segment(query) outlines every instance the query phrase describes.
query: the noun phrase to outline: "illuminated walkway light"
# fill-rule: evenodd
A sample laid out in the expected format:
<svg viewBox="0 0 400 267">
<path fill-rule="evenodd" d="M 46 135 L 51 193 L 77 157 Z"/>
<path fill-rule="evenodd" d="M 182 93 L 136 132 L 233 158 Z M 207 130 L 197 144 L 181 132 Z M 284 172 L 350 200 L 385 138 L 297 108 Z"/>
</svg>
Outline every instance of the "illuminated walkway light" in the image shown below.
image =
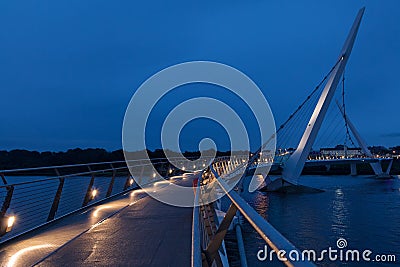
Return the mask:
<svg viewBox="0 0 400 267">
<path fill-rule="evenodd" d="M 94 188 L 93 188 L 91 192 L 91 199 L 93 200 L 96 196 L 98 194 L 98 190 Z"/>
<path fill-rule="evenodd" d="M 0 236 L 2 236 L 11 231 L 14 224 L 16 220 L 16 217 L 14 216 L 4 216 L 1 222 L 0 229 Z"/>
</svg>

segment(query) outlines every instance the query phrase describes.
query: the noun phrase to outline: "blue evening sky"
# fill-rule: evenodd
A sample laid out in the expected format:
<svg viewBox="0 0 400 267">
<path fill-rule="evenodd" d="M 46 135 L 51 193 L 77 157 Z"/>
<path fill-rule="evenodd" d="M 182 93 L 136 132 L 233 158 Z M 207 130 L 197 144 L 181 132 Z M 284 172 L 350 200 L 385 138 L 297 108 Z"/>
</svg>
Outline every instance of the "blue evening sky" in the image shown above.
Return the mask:
<svg viewBox="0 0 400 267">
<path fill-rule="evenodd" d="M 370 145 L 400 145 L 399 101 L 400 97 L 399 65 L 400 61 L 400 0 L 350 1 L 346 0 L 326 1 L 207 1 L 168 1 L 40 0 L 16 0 L 0 2 L 0 88 L 1 92 L 0 133 L 0 150 L 18 148 L 55 151 L 78 147 L 101 147 L 111 150 L 121 148 L 121 130 L 124 113 L 131 97 L 142 82 L 158 71 L 173 64 L 195 60 L 210 60 L 228 64 L 244 72 L 258 84 L 269 102 L 278 125 L 287 117 L 333 65 L 359 8 L 366 6 L 366 11 L 354 49 L 347 68 L 347 112 Z M 198 127 L 185 129 L 186 134 L 195 137 L 186 139 L 184 149 L 193 149 L 198 141 Z M 225 134 L 214 126 L 214 133 Z M 186 95 L 192 94 L 189 87 Z"/>
</svg>

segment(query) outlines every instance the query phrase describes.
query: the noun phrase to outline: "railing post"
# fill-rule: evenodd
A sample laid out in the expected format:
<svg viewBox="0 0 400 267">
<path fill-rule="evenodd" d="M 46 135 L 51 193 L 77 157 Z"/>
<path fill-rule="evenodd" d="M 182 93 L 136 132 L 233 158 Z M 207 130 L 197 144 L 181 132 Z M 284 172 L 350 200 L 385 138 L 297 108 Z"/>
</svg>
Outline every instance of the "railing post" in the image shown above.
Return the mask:
<svg viewBox="0 0 400 267">
<path fill-rule="evenodd" d="M 218 175 L 221 175 L 220 170 L 219 162 L 217 161 L 212 164 L 211 165 L 211 166 L 214 165 L 214 169 L 217 171 Z"/>
<path fill-rule="evenodd" d="M 213 266 L 212 265 L 217 256 L 219 248 L 221 247 L 222 243 L 231 223 L 236 213 L 237 209 L 237 207 L 233 204 L 231 204 L 217 231 L 216 232 L 213 236 L 207 247 L 205 251 L 205 255 L 209 266 Z"/>
<path fill-rule="evenodd" d="M 156 180 L 157 177 L 159 172 L 157 168 L 156 169 L 156 165 L 158 165 L 158 163 L 153 163 L 153 166 L 154 170 L 153 175 L 152 173 L 150 177 L 150 181 L 152 181 L 152 182 Z"/>
<path fill-rule="evenodd" d="M 169 176 L 169 167 L 168 162 L 164 162 L 162 165 L 163 171 L 163 176 L 164 174 L 166 178 L 167 177 Z"/>
<path fill-rule="evenodd" d="M 228 166 L 226 161 L 223 161 L 222 165 L 223 163 L 223 174 L 227 174 L 228 172 Z"/>
<path fill-rule="evenodd" d="M 3 173 L 0 173 L 1 178 L 4 185 L 7 185 L 7 181 Z"/>
<path fill-rule="evenodd" d="M 113 187 L 115 180 L 116 175 L 116 171 L 113 166 L 114 165 L 110 164 L 112 169 L 112 173 L 113 172 L 111 180 L 107 191 L 106 196 L 107 197 L 111 196 L 113 188 Z M 129 170 L 129 165 L 128 167 L 128 172 Z"/>
<path fill-rule="evenodd" d="M 131 180 L 131 176 L 132 175 L 128 174 L 126 181 L 124 185 L 124 187 L 123 191 L 127 190 L 131 185 L 130 180 Z"/>
<path fill-rule="evenodd" d="M 91 173 L 91 179 L 87 189 L 85 197 L 83 202 L 82 207 L 85 207 L 92 199 L 92 191 L 95 178 L 95 175 L 93 174 L 91 169 L 89 165 L 88 168 Z"/>
<path fill-rule="evenodd" d="M 169 177 L 173 176 L 173 172 L 172 163 L 168 161 L 166 164 L 167 168 L 166 173 L 167 171 L 167 175 L 165 176 Z"/>
<path fill-rule="evenodd" d="M 11 185 L 6 187 L 7 191 L 7 194 L 2 205 L 2 207 L 0 213 L 0 221 L 5 216 L 10 205 L 13 194 L 14 188 L 15 187 Z"/>
<path fill-rule="evenodd" d="M 56 213 L 58 209 L 59 204 L 65 179 L 64 177 L 60 177 L 60 173 L 59 173 L 58 169 L 55 169 L 56 174 L 59 176 L 59 183 L 58 188 L 55 195 L 50 211 L 47 220 L 47 222 L 53 220 L 55 217 Z"/>
<path fill-rule="evenodd" d="M 2 220 L 6 213 L 10 205 L 14 189 L 14 187 L 12 186 L 7 186 L 7 181 L 3 173 L 0 173 L 0 175 L 2 179 L 3 184 L 6 186 L 7 194 L 3 202 L 2 207 L 0 211 L 0 221 Z"/>
<path fill-rule="evenodd" d="M 7 219 L 6 218 L 6 214 L 11 202 L 12 196 L 13 196 L 14 186 L 11 185 L 6 187 L 7 191 L 7 194 L 3 203 L 2 206 L 0 213 L 0 224 L 1 222 L 0 229 L 0 237 L 7 233 L 7 229 L 3 229 L 2 224 L 3 226 L 3 220 Z"/>
</svg>

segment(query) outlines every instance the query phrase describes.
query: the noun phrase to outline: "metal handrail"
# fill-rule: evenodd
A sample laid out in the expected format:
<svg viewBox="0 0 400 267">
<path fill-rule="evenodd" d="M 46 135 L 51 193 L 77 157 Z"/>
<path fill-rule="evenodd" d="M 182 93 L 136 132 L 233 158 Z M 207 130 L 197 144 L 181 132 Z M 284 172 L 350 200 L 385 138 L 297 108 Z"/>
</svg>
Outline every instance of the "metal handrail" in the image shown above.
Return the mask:
<svg viewBox="0 0 400 267">
<path fill-rule="evenodd" d="M 135 162 L 139 161 L 140 162 L 144 161 L 167 160 L 166 158 L 153 158 L 149 159 L 139 159 L 133 160 L 113 161 L 102 162 L 86 163 L 74 164 L 60 165 L 52 166 L 36 167 L 30 168 L 10 169 L 0 170 L 0 173 L 8 173 L 21 172 L 32 171 L 45 170 L 58 169 L 76 167 L 82 167 L 90 165 L 91 166 L 99 165 L 112 164 L 118 163 Z M 181 157 L 170 157 L 171 160 L 181 159 Z M 195 157 L 190 157 L 186 159 L 192 159 Z M 206 158 L 213 158 L 211 157 L 203 157 Z"/>
<path fill-rule="evenodd" d="M 281 250 L 288 252 L 289 251 L 297 251 L 301 256 L 301 252 L 289 241 L 277 230 L 270 224 L 255 210 L 242 198 L 233 190 L 229 192 L 226 191 L 227 185 L 222 181 L 218 181 L 222 188 L 225 192 L 234 205 L 237 207 L 240 212 L 249 223 L 259 234 L 268 245 L 277 253 Z M 307 261 L 290 262 L 289 259 L 283 262 L 288 266 L 313 266 L 315 265 Z"/>
<path fill-rule="evenodd" d="M 0 170 L 0 174 L 13 173 L 21 173 L 30 171 L 51 170 L 58 170 L 67 168 L 80 167 L 86 167 L 110 164 L 127 163 L 137 162 L 141 163 L 146 161 L 149 163 L 138 164 L 134 166 L 137 167 L 148 166 L 167 163 L 176 160 L 183 159 L 180 157 L 172 157 L 167 159 L 165 158 L 141 159 L 136 160 L 118 161 L 104 162 L 90 163 L 80 164 L 64 165 L 54 166 L 38 167 L 32 168 L 18 169 Z M 10 184 L 0 185 L 0 189 L 10 186 L 14 186 L 28 184 L 50 180 L 58 179 L 61 177 L 67 178 L 69 177 L 90 175 L 105 172 L 110 172 L 114 170 L 118 170 L 127 169 L 127 165 L 122 167 L 115 167 L 104 169 L 96 170 L 92 170 L 84 172 L 51 176 L 44 179 L 33 180 L 29 181 Z M 203 157 L 206 159 L 209 159 L 213 157 Z M 195 158 L 189 157 L 189 160 Z M 158 162 L 151 162 L 156 161 Z"/>
<path fill-rule="evenodd" d="M 65 168 L 78 167 L 82 167 L 90 165 L 91 166 L 107 164 L 119 163 L 123 163 L 126 161 L 111 161 L 107 162 L 100 162 L 88 163 L 74 164 L 60 165 L 50 166 L 38 167 L 26 168 L 14 169 L 10 169 L 0 170 L 0 173 L 6 173 L 23 172 L 32 171 L 45 170 L 58 169 Z"/>
<path fill-rule="evenodd" d="M 199 200 L 200 190 L 202 175 L 200 173 L 199 178 L 197 184 L 195 195 L 193 212 L 192 229 L 192 237 L 191 266 L 194 267 L 202 267 L 201 244 L 200 222 Z"/>
<path fill-rule="evenodd" d="M 45 178 L 46 179 L 41 179 L 28 181 L 16 183 L 13 183 L 5 185 L 0 185 L 0 189 L 2 188 L 6 188 L 10 186 L 17 186 L 42 182 L 54 180 L 58 180 L 60 178 L 66 178 L 79 176 L 83 176 L 105 172 L 113 171 L 114 170 L 118 170 L 127 169 L 127 167 L 118 167 L 116 168 L 112 168 L 99 170 L 95 170 L 84 172 L 70 174 L 57 176 Z M 91 165 L 86 165 L 89 166 Z"/>
<path fill-rule="evenodd" d="M 282 250 L 287 252 L 292 251 L 297 251 L 301 256 L 301 252 L 255 210 L 241 197 L 224 182 L 223 179 L 218 179 L 221 177 L 214 168 L 213 164 L 210 164 L 209 169 L 220 187 L 225 193 L 237 209 L 261 237 L 277 254 Z M 193 225 L 192 248 L 192 267 L 198 267 L 202 266 L 202 255 L 201 257 L 202 249 L 200 243 L 200 239 L 199 209 L 198 205 L 195 205 L 193 212 Z M 291 261 L 287 258 L 283 263 L 287 266 L 293 266 L 297 267 L 310 266 L 315 266 L 312 262 L 306 261 Z M 199 203 L 200 183 L 199 181 L 196 189 L 195 204 Z M 229 177 L 229 173 L 224 173 L 224 178 Z"/>
</svg>

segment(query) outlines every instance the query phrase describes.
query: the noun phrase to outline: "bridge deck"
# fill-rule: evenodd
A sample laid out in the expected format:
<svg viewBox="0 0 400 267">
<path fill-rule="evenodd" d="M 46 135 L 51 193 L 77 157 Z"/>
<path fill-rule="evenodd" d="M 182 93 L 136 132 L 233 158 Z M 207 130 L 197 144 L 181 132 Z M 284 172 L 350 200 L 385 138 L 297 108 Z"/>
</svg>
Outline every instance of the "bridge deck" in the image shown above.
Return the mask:
<svg viewBox="0 0 400 267">
<path fill-rule="evenodd" d="M 85 213 L 78 214 L 72 216 L 78 218 L 69 218 L 60 221 L 57 225 L 44 230 L 40 233 L 31 234 L 20 239 L 4 245 L 0 249 L 0 266 L 30 266 L 36 263 L 40 266 L 168 266 L 190 266 L 192 208 L 180 208 L 167 205 L 147 196 L 138 200 L 129 206 L 126 205 L 129 194 L 125 197 L 102 205 L 109 207 L 118 206 L 118 211 L 107 209 L 109 219 L 87 225 L 88 221 L 101 206 L 91 209 Z M 178 181 L 178 184 L 191 185 L 191 179 Z M 75 225 L 79 230 L 69 229 Z M 33 246 L 39 249 L 30 250 Z M 57 245 L 57 237 L 61 240 Z M 46 243 L 52 246 L 46 247 Z M 125 205 L 120 204 L 125 201 Z"/>
</svg>

